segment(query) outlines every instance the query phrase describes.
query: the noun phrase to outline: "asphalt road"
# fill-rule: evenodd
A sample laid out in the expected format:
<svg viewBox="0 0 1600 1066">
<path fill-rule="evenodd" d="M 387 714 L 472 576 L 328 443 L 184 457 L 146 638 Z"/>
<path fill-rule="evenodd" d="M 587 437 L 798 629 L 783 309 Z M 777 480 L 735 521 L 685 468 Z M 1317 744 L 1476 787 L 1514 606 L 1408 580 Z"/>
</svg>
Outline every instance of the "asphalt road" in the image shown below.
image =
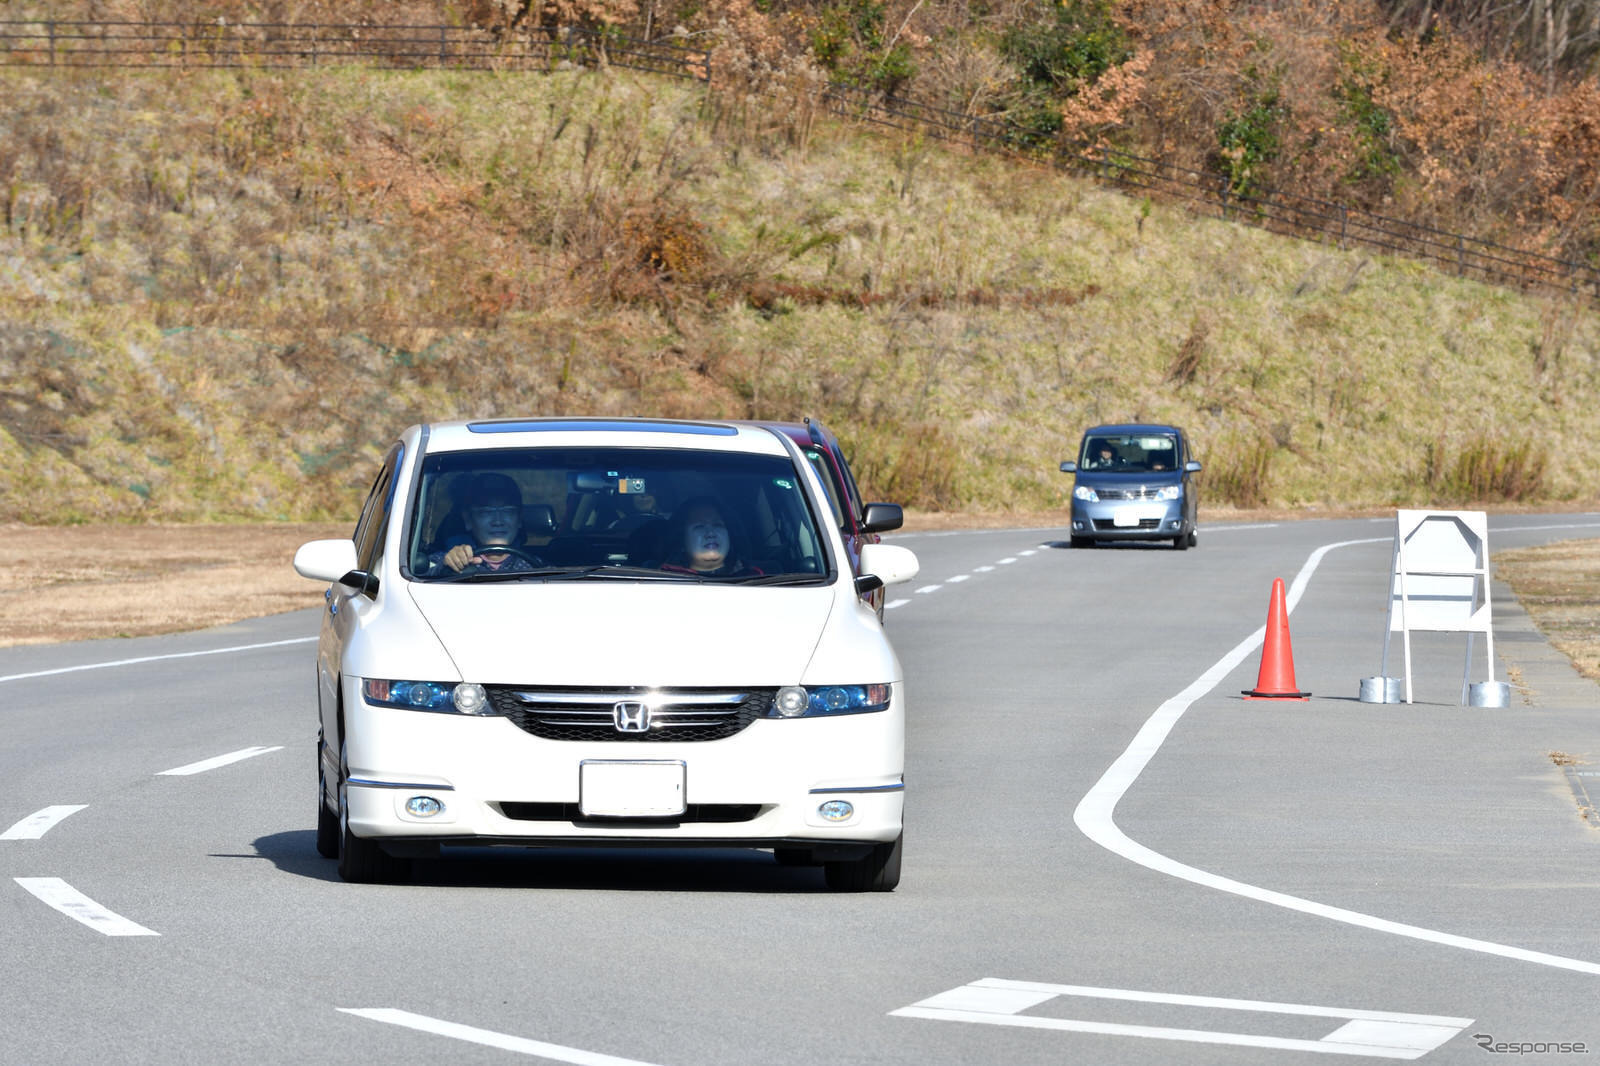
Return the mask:
<svg viewBox="0 0 1600 1066">
<path fill-rule="evenodd" d="M 1317 1063 L 1327 1055 L 1455 1063 L 1600 1054 L 1600 830 L 1579 815 L 1585 787 L 1600 795 L 1600 693 L 1544 644 L 1502 585 L 1494 585 L 1496 679 L 1517 681 L 1507 709 L 1459 704 L 1466 637 L 1419 633 L 1413 647 L 1414 704 L 1359 703 L 1359 680 L 1380 672 L 1393 519 L 1202 527 L 1199 549 L 1067 549 L 1059 528 L 891 537 L 920 553 L 922 576 L 894 590 L 886 621 L 906 669 L 910 702 L 905 879 L 894 894 L 830 895 L 816 870 L 782 867 L 760 853 L 478 851 L 422 868 L 415 886 L 347 886 L 314 850 L 313 611 L 172 637 L 0 649 L 0 962 L 0 1063 L 99 1062 L 745 1064 Z M 1293 669 L 1308 702 L 1242 701 L 1256 682 L 1272 583 L 1290 588 Z M 1491 549 L 1600 534 L 1600 515 L 1494 518 Z M 1474 682 L 1488 678 L 1481 637 L 1468 668 Z"/>
</svg>

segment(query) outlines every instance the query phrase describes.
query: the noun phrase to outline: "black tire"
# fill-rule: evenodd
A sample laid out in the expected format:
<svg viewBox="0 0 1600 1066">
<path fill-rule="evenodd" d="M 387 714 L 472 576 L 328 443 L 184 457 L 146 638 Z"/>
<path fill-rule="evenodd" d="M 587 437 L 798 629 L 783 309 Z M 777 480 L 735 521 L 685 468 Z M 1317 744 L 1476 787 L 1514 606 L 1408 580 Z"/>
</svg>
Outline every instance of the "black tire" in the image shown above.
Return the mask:
<svg viewBox="0 0 1600 1066">
<path fill-rule="evenodd" d="M 338 859 L 341 828 L 338 813 L 328 807 L 326 799 L 325 778 L 322 757 L 322 742 L 319 738 L 317 749 L 318 771 L 316 849 L 323 858 Z"/>
<path fill-rule="evenodd" d="M 340 812 L 338 822 L 338 873 L 344 881 L 352 883 L 398 883 L 408 881 L 411 876 L 411 860 L 388 855 L 376 841 L 355 836 L 349 828 L 348 789 L 344 780 L 347 775 L 347 764 L 342 752 L 339 789 Z"/>
<path fill-rule="evenodd" d="M 1077 536 L 1070 536 L 1070 546 L 1074 549 L 1084 549 L 1093 547 L 1093 542 L 1090 538 Z"/>
<path fill-rule="evenodd" d="M 1187 537 L 1187 543 L 1190 548 L 1197 547 L 1197 531 L 1191 530 Z"/>
<path fill-rule="evenodd" d="M 1173 539 L 1173 546 L 1174 550 L 1183 551 L 1189 547 L 1189 539 L 1188 535 L 1181 535 Z"/>
<path fill-rule="evenodd" d="M 857 860 L 824 862 L 824 870 L 827 887 L 834 892 L 893 891 L 900 881 L 903 846 L 903 833 L 890 843 L 876 844 L 866 856 Z"/>
</svg>

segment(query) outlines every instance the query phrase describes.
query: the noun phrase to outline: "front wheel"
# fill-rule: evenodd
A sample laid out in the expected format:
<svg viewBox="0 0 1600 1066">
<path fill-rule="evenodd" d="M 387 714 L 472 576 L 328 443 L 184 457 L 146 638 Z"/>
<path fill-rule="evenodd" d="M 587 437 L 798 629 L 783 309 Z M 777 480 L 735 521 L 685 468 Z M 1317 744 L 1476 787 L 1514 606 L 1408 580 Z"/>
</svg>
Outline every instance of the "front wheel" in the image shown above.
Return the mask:
<svg viewBox="0 0 1600 1066">
<path fill-rule="evenodd" d="M 341 826 L 337 812 L 329 808 L 326 800 L 325 775 L 322 756 L 322 742 L 319 737 L 317 748 L 318 770 L 318 792 L 317 797 L 318 813 L 316 835 L 316 849 L 323 858 L 337 859 L 339 854 Z"/>
<path fill-rule="evenodd" d="M 900 881 L 903 846 L 903 832 L 891 842 L 875 844 L 867 855 L 860 859 L 843 861 L 829 861 L 824 864 L 825 881 L 829 889 L 836 892 L 893 891 Z"/>
<path fill-rule="evenodd" d="M 1085 549 L 1093 546 L 1093 542 L 1091 538 L 1078 536 L 1070 536 L 1070 546 L 1075 549 Z"/>
<path fill-rule="evenodd" d="M 341 751 L 339 792 L 338 847 L 338 873 L 344 881 L 354 883 L 393 883 L 408 881 L 411 875 L 411 861 L 393 856 L 384 851 L 376 841 L 355 836 L 349 828 L 348 773 L 347 761 Z"/>
</svg>

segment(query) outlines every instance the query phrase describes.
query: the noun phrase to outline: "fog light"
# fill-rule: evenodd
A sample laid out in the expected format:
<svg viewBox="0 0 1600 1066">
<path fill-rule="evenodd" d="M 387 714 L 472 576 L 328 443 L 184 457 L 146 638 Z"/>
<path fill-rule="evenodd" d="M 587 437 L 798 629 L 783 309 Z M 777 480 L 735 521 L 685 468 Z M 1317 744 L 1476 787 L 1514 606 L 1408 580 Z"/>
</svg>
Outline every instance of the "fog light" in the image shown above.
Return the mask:
<svg viewBox="0 0 1600 1066">
<path fill-rule="evenodd" d="M 853 816 L 854 810 L 853 804 L 845 800 L 836 799 L 825 802 L 819 806 L 818 813 L 825 821 L 841 822 L 847 820 Z"/>
<path fill-rule="evenodd" d="M 432 796 L 419 795 L 409 798 L 405 805 L 405 809 L 410 815 L 421 818 L 426 818 L 436 816 L 444 811 L 444 804 Z"/>
</svg>

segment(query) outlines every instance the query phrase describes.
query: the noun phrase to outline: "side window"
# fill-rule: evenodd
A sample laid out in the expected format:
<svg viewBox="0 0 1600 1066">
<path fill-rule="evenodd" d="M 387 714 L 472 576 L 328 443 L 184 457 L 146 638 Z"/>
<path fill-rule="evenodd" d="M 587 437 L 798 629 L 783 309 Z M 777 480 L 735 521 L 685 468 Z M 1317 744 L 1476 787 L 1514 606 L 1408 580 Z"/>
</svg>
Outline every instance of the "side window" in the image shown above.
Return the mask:
<svg viewBox="0 0 1600 1066">
<path fill-rule="evenodd" d="M 845 502 L 840 498 L 840 489 L 825 456 L 817 447 L 805 447 L 803 452 L 809 464 L 813 467 L 825 489 L 835 524 L 842 529 L 847 529 L 844 517 Z"/>
<path fill-rule="evenodd" d="M 850 508 L 858 517 L 864 513 L 864 505 L 860 491 L 856 483 L 849 465 L 841 450 L 835 452 L 835 457 L 839 465 L 844 484 L 844 491 Z"/>
<path fill-rule="evenodd" d="M 353 537 L 357 552 L 358 565 L 362 570 L 371 571 L 381 553 L 381 548 L 394 496 L 395 476 L 402 452 L 398 444 L 390 453 L 374 481 L 364 506 Z"/>
</svg>

